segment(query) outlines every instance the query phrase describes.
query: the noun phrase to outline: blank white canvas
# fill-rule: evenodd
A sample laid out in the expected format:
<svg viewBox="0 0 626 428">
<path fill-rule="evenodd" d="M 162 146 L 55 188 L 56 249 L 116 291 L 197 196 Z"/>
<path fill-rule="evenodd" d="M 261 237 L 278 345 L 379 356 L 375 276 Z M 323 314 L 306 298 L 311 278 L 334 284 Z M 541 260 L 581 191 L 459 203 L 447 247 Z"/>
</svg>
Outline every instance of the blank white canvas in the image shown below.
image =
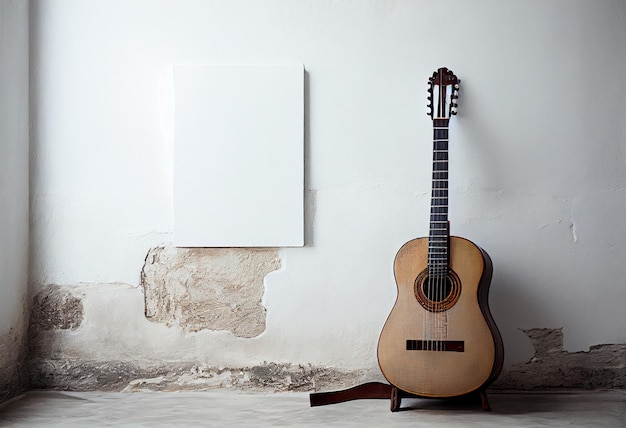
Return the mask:
<svg viewBox="0 0 626 428">
<path fill-rule="evenodd" d="M 174 66 L 175 108 L 174 143 L 174 217 L 173 240 L 176 247 L 279 247 L 304 245 L 303 225 L 304 155 L 304 67 L 300 64 L 271 66 L 209 65 Z"/>
</svg>

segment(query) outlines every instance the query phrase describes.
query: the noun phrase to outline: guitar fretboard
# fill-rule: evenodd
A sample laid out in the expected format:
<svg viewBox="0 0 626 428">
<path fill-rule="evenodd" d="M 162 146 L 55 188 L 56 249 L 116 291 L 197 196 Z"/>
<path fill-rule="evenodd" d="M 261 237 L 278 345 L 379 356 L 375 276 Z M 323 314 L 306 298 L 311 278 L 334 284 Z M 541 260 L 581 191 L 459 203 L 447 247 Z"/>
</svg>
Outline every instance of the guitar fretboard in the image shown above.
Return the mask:
<svg viewBox="0 0 626 428">
<path fill-rule="evenodd" d="M 449 119 L 433 119 L 433 160 L 432 185 L 428 258 L 429 277 L 444 277 L 448 274 L 449 246 L 448 213 L 448 127 Z"/>
</svg>

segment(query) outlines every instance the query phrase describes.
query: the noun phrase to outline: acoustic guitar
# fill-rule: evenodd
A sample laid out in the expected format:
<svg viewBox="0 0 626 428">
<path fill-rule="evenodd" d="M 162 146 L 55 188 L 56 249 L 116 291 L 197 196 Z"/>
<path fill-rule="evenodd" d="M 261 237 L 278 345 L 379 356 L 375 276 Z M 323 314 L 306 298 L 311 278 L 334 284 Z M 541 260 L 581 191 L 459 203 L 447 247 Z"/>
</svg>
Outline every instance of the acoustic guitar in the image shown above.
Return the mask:
<svg viewBox="0 0 626 428">
<path fill-rule="evenodd" d="M 485 251 L 467 239 L 450 235 L 448 217 L 448 128 L 450 117 L 456 114 L 458 106 L 459 79 L 447 68 L 440 68 L 429 78 L 428 89 L 429 111 L 433 124 L 433 162 L 429 236 L 411 240 L 402 246 L 395 257 L 394 271 L 397 288 L 397 299 L 383 327 L 378 344 L 378 362 L 384 376 L 394 387 L 411 394 L 427 397 L 453 397 L 483 391 L 500 373 L 503 361 L 503 346 L 501 337 L 488 307 L 488 294 L 492 273 L 491 259 Z"/>
</svg>

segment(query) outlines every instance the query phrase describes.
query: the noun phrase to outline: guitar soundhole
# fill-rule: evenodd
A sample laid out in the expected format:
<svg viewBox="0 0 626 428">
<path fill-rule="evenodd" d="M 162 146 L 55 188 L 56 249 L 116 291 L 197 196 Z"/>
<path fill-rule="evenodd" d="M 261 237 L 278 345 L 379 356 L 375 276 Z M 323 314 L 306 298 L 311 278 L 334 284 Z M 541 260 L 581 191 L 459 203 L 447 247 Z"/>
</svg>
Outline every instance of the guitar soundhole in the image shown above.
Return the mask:
<svg viewBox="0 0 626 428">
<path fill-rule="evenodd" d="M 431 312 L 441 312 L 449 309 L 459 300 L 461 289 L 461 283 L 459 278 L 454 271 L 450 270 L 446 277 L 430 277 L 427 268 L 418 275 L 415 281 L 415 285 L 414 289 L 416 298 L 422 307 Z"/>
<path fill-rule="evenodd" d="M 450 277 L 440 278 L 435 278 L 428 276 L 422 285 L 422 290 L 424 294 L 427 299 L 437 303 L 444 301 L 450 294 L 452 290 L 452 285 Z"/>
</svg>

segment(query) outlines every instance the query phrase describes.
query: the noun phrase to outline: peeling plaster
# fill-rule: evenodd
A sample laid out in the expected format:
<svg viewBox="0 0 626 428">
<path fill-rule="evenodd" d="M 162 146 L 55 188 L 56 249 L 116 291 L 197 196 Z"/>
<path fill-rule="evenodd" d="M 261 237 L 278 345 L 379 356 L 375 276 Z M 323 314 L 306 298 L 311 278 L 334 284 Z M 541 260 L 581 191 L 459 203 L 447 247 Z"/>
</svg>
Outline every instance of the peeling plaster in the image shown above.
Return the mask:
<svg viewBox="0 0 626 428">
<path fill-rule="evenodd" d="M 492 387 L 498 389 L 550 389 L 554 388 L 565 389 L 581 388 L 586 389 L 609 388 L 626 388 L 626 344 L 604 344 L 592 346 L 587 352 L 568 352 L 563 349 L 563 334 L 562 329 L 535 328 L 523 331 L 530 339 L 535 349 L 535 353 L 531 360 L 525 363 L 514 364 L 507 369 Z"/>
<path fill-rule="evenodd" d="M 102 362 L 66 359 L 54 360 L 39 359 L 32 361 L 30 373 L 31 383 L 34 388 L 41 388 L 81 391 L 122 391 L 126 392 L 149 391 L 197 391 L 221 388 L 263 392 L 312 391 L 351 386 L 363 381 L 364 375 L 361 371 L 344 372 L 335 369 L 282 363 L 266 363 L 256 366 L 239 368 L 217 367 L 187 363 L 154 364 L 123 361 Z"/>
<path fill-rule="evenodd" d="M 198 248 L 188 249 L 169 247 L 158 247 L 149 250 L 141 275 L 141 281 L 145 296 L 145 314 L 147 319 L 170 326 L 177 325 L 188 331 L 194 332 L 202 330 L 226 330 L 240 337 L 256 337 L 265 330 L 265 309 L 262 304 L 265 275 L 280 268 L 280 259 L 277 249 L 218 248 Z"/>
</svg>

